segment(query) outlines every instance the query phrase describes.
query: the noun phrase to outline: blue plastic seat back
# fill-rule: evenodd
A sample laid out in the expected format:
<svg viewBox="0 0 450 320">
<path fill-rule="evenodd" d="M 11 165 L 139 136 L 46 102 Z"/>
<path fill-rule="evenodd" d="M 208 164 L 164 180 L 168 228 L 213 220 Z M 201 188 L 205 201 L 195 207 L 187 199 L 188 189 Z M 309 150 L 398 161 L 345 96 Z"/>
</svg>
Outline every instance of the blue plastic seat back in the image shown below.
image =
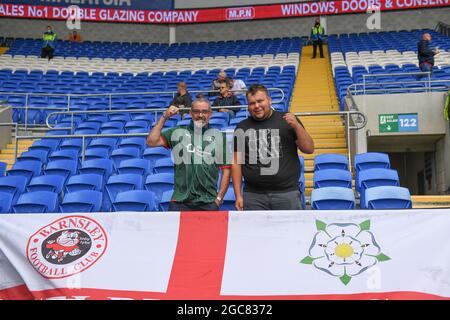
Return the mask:
<svg viewBox="0 0 450 320">
<path fill-rule="evenodd" d="M 128 191 L 117 194 L 116 199 L 113 203 L 113 211 L 133 211 L 146 212 L 157 211 L 157 202 L 153 193 L 149 191 L 143 190 L 135 190 L 131 191 Z"/>
<path fill-rule="evenodd" d="M 7 168 L 7 164 L 5 162 L 1 162 L 0 160 L 0 177 L 1 177 L 5 176 L 6 168 Z"/>
<path fill-rule="evenodd" d="M 65 192 L 67 193 L 80 191 L 85 190 L 91 190 L 102 191 L 103 185 L 103 176 L 100 174 L 88 174 L 80 174 L 71 176 L 68 180 L 65 186 Z"/>
<path fill-rule="evenodd" d="M 12 195 L 13 199 L 11 200 L 14 202 L 16 201 L 20 194 L 24 192 L 28 181 L 27 177 L 21 176 L 6 176 L 4 177 L 0 177 L 0 192 L 4 193 L 8 193 Z"/>
<path fill-rule="evenodd" d="M 173 192 L 173 190 L 167 190 L 169 191 L 164 191 L 161 195 L 161 197 L 159 203 L 159 211 L 165 212 L 169 210 L 169 207 L 171 200 Z"/>
<path fill-rule="evenodd" d="M 384 186 L 380 187 L 374 187 L 366 190 L 366 205 L 368 209 L 412 209 L 412 203 L 410 193 L 408 189 L 406 188 L 394 186 Z"/>
<path fill-rule="evenodd" d="M 325 188 L 314 189 L 311 194 L 311 208 L 314 210 L 349 210 L 354 209 L 355 205 L 355 199 L 353 191 L 351 189 L 339 187 L 323 187 Z"/>
<path fill-rule="evenodd" d="M 174 173 L 174 164 L 171 158 L 163 158 L 165 159 L 160 159 L 155 161 L 153 168 L 155 173 Z"/>
<path fill-rule="evenodd" d="M 113 203 L 118 193 L 128 191 L 135 190 L 139 190 L 143 189 L 143 177 L 138 174 L 117 174 L 119 175 L 114 175 L 109 178 L 105 186 L 106 192 L 108 196 L 109 202 Z"/>
<path fill-rule="evenodd" d="M 162 193 L 166 191 L 169 191 L 174 189 L 174 174 L 172 173 L 161 173 L 159 174 L 155 174 L 147 176 L 144 186 L 146 190 L 151 191 L 154 193 L 157 199 L 161 199 Z"/>
<path fill-rule="evenodd" d="M 8 213 L 11 211 L 11 207 L 13 199 L 13 194 L 11 193 L 4 192 L 0 192 L 0 213 Z"/>
<path fill-rule="evenodd" d="M 48 155 L 49 151 L 47 150 L 30 150 L 32 151 L 27 151 L 22 153 L 17 159 L 17 162 L 22 161 L 34 161 L 36 160 L 42 162 L 43 164 L 47 163 L 48 159 Z"/>
<path fill-rule="evenodd" d="M 144 177 L 151 173 L 153 169 L 152 165 L 150 160 L 142 159 L 130 159 L 128 160 L 123 160 L 121 161 L 117 171 L 121 174 L 129 173 L 142 175 Z"/>
<path fill-rule="evenodd" d="M 151 161 L 153 166 L 155 162 L 155 161 L 160 159 L 169 158 L 170 158 L 171 154 L 171 150 L 163 147 L 156 147 L 152 148 L 146 148 L 143 153 L 143 158 Z"/>
<path fill-rule="evenodd" d="M 63 189 L 64 183 L 64 177 L 57 175 L 40 175 L 42 176 L 33 177 L 30 182 L 26 188 L 27 192 L 46 191 L 55 193 L 59 195 Z"/>
<path fill-rule="evenodd" d="M 234 211 L 236 210 L 235 205 L 235 200 L 236 202 L 234 191 L 232 188 L 229 188 L 224 196 L 223 202 L 219 209 L 222 211 Z"/>
<path fill-rule="evenodd" d="M 68 178 L 68 177 L 77 173 L 78 165 L 78 161 L 76 160 L 59 160 L 55 161 L 52 161 L 48 163 L 44 172 L 45 175 L 59 175 L 64 177 L 66 182 Z"/>
<path fill-rule="evenodd" d="M 28 160 L 30 161 L 26 161 L 16 162 L 11 169 L 7 171 L 7 175 L 10 176 L 23 176 L 27 178 L 27 184 L 31 179 L 32 177 L 40 175 L 42 171 L 42 162 L 35 160 Z"/>
<path fill-rule="evenodd" d="M 57 150 L 52 152 L 48 157 L 49 161 L 66 160 L 77 160 L 78 158 L 79 153 L 77 150 L 73 149 L 64 149 L 62 150 Z"/>
<path fill-rule="evenodd" d="M 379 168 L 370 169 L 361 171 L 359 175 L 359 188 L 360 192 L 361 208 L 366 208 L 366 196 L 367 190 L 374 187 L 383 186 L 400 186 L 399 176 L 396 170 L 390 169 Z"/>
<path fill-rule="evenodd" d="M 360 192 L 359 174 L 363 170 L 371 169 L 376 168 L 390 168 L 390 162 L 389 157 L 386 153 L 371 152 L 366 153 L 356 154 L 355 157 L 354 168 L 355 166 L 355 176 L 356 190 Z"/>
<path fill-rule="evenodd" d="M 334 169 L 327 169 L 314 172 L 314 178 L 313 185 L 315 189 L 326 187 L 337 187 L 352 188 L 352 176 L 350 172 L 346 170 Z"/>
<path fill-rule="evenodd" d="M 55 213 L 57 209 L 58 200 L 58 196 L 56 193 L 47 191 L 36 191 L 34 192 L 23 193 L 19 198 L 17 202 L 13 207 L 13 213 Z"/>
<path fill-rule="evenodd" d="M 140 148 L 136 147 L 123 147 L 125 148 L 120 148 L 113 150 L 110 157 L 113 161 L 114 167 L 117 170 L 120 166 L 121 162 L 129 160 L 134 160 L 140 158 L 140 154 L 141 152 Z"/>
<path fill-rule="evenodd" d="M 94 190 L 84 190 L 80 191 L 68 193 L 64 196 L 63 201 L 60 206 L 61 213 L 72 213 L 76 212 L 80 213 L 97 212 L 101 209 L 103 195 L 102 192 Z"/>
<path fill-rule="evenodd" d="M 112 160 L 108 159 L 95 159 L 91 160 L 83 161 L 81 169 L 79 170 L 81 174 L 88 173 L 100 174 L 103 176 L 103 180 L 107 182 L 107 178 L 111 175 L 113 168 Z"/>
<path fill-rule="evenodd" d="M 314 171 L 322 170 L 327 169 L 335 169 L 348 170 L 348 161 L 347 157 L 344 156 L 339 154 L 321 154 L 314 157 Z"/>
</svg>

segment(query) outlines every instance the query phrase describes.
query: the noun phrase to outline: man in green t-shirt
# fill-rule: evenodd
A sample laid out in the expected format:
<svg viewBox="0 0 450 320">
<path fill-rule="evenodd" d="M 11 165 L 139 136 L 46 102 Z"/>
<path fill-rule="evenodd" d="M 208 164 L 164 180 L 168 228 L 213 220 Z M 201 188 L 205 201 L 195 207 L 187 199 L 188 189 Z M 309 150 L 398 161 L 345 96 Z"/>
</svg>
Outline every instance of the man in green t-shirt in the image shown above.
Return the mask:
<svg viewBox="0 0 450 320">
<path fill-rule="evenodd" d="M 193 103 L 189 112 L 192 118 L 189 125 L 175 127 L 161 132 L 167 119 L 179 113 L 179 108 L 171 105 L 152 129 L 147 138 L 147 144 L 151 147 L 161 146 L 172 149 L 174 159 L 175 183 L 174 191 L 168 211 L 215 211 L 219 209 L 229 185 L 231 168 L 230 159 L 231 155 L 228 151 L 225 134 L 216 129 L 210 129 L 208 125 L 212 112 L 211 106 L 208 100 L 204 98 L 198 98 Z M 217 189 L 219 170 L 222 170 L 219 192 Z"/>
</svg>

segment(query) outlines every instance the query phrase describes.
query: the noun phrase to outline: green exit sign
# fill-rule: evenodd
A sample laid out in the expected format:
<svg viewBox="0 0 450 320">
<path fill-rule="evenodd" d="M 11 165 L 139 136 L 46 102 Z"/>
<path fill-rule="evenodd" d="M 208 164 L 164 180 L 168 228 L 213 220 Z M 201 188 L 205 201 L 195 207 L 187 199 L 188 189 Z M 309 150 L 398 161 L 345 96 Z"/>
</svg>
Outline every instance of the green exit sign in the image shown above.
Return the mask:
<svg viewBox="0 0 450 320">
<path fill-rule="evenodd" d="M 379 121 L 379 132 L 382 133 L 405 132 L 417 132 L 419 128 L 418 127 L 418 113 L 412 114 L 380 114 L 378 119 Z"/>
</svg>

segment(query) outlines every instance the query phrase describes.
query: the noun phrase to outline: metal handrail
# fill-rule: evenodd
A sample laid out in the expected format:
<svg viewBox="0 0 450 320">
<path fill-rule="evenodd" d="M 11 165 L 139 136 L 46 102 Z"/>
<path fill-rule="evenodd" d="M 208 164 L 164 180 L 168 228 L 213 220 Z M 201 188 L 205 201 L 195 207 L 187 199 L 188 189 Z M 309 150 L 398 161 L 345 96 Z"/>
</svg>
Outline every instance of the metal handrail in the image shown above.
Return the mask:
<svg viewBox="0 0 450 320">
<path fill-rule="evenodd" d="M 431 84 L 434 83 L 448 82 L 449 84 L 447 87 L 450 86 L 450 80 L 448 79 L 438 79 L 440 80 L 420 81 L 407 81 L 391 82 L 375 83 L 380 85 L 385 84 L 417 84 L 421 83 L 428 84 L 428 86 L 422 87 L 410 88 L 406 89 L 412 91 L 427 90 L 432 91 L 439 88 L 445 88 L 444 86 L 436 87 L 432 87 Z M 347 95 L 358 94 L 362 93 L 365 94 L 368 92 L 392 91 L 392 92 L 400 90 L 402 88 L 393 88 L 371 89 L 366 89 L 365 86 L 369 84 L 374 84 L 372 83 L 355 83 L 348 86 L 347 91 Z M 363 89 L 357 89 L 357 87 L 360 87 L 363 86 Z"/>
<path fill-rule="evenodd" d="M 147 109 L 126 109 L 104 110 L 97 110 L 75 111 L 71 111 L 53 112 L 49 114 L 46 119 L 46 124 L 48 128 L 52 129 L 69 130 L 73 130 L 73 116 L 77 114 L 92 114 L 127 113 L 134 113 L 151 112 L 155 112 L 155 117 L 158 112 L 162 112 L 168 109 L 166 108 L 151 108 Z M 60 127 L 56 128 L 51 126 L 48 119 L 58 115 L 71 115 L 71 127 Z M 212 110 L 227 109 L 239 108 L 243 108 L 247 109 L 249 105 L 238 105 L 236 106 L 219 106 L 211 107 Z M 189 111 L 191 108 L 179 108 L 180 111 Z"/>
<path fill-rule="evenodd" d="M 349 164 L 349 168 L 353 167 L 352 166 L 351 155 L 351 147 L 350 130 L 359 130 L 365 127 L 367 123 L 367 119 L 364 113 L 359 111 L 341 111 L 337 112 L 316 112 L 318 113 L 310 112 L 301 112 L 293 113 L 297 116 L 319 116 L 334 115 L 345 116 L 345 127 L 347 139 L 347 148 L 348 152 L 347 153 Z M 350 126 L 350 116 L 355 116 L 362 117 L 362 126 Z"/>
<path fill-rule="evenodd" d="M 351 164 L 350 149 L 350 130 L 359 130 L 363 128 L 367 123 L 367 119 L 363 112 L 357 111 L 340 111 L 338 112 L 320 112 L 316 113 L 312 112 L 304 113 L 294 113 L 295 115 L 304 116 L 314 116 L 337 115 L 345 115 L 346 119 L 347 146 L 348 150 L 349 164 Z M 60 135 L 46 135 L 38 136 L 34 135 L 30 136 L 16 136 L 15 159 L 17 159 L 18 145 L 18 140 L 27 139 L 25 140 L 46 139 L 53 139 L 76 138 L 82 138 L 82 161 L 84 161 L 85 149 L 85 139 L 89 138 L 112 137 L 147 137 L 149 133 L 116 133 L 114 134 L 82 134 Z M 350 116 L 354 116 L 356 115 L 361 116 L 363 120 L 362 121 L 362 126 L 350 126 Z M 93 111 L 84 111 L 88 113 Z M 58 129 L 64 129 L 62 128 L 55 128 Z M 188 109 L 187 107 L 182 109 Z"/>
<path fill-rule="evenodd" d="M 0 92 L 1 94 L 6 95 L 24 95 L 26 100 L 25 107 L 12 107 L 18 109 L 25 108 L 25 129 L 29 128 L 28 127 L 28 109 L 35 108 L 37 107 L 28 107 L 29 96 L 68 96 L 67 109 L 60 109 L 70 111 L 70 104 L 71 98 L 80 97 L 88 97 L 105 96 L 109 97 L 109 110 L 112 110 L 112 97 L 115 96 L 143 95 L 145 96 L 157 94 L 172 94 L 172 98 L 176 95 L 177 91 L 159 91 L 150 92 L 129 92 L 111 93 L 77 94 L 64 94 L 40 93 L 26 92 L 28 93 L 20 92 Z M 275 104 L 283 102 L 285 98 L 285 94 L 283 89 L 274 87 L 272 88 L 267 88 L 268 91 L 272 91 L 276 90 L 281 92 L 281 97 L 279 101 L 271 102 Z M 192 90 L 194 91 L 189 91 L 189 93 L 218 93 L 218 90 Z M 234 90 L 233 92 L 245 93 L 247 90 Z M 36 109 L 42 109 L 41 107 Z"/>
</svg>

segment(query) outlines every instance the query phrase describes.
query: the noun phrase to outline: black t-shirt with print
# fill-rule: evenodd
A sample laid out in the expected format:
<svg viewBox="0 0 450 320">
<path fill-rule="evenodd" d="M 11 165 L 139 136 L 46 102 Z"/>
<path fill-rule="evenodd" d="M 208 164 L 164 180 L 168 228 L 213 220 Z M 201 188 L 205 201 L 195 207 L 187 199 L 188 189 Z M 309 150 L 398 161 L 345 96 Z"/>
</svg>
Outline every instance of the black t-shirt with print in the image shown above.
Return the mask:
<svg viewBox="0 0 450 320">
<path fill-rule="evenodd" d="M 283 118 L 284 113 L 273 110 L 273 114 L 267 119 L 263 121 L 257 121 L 250 117 L 238 124 L 235 131 L 234 138 L 234 151 L 242 151 L 241 146 L 243 142 L 245 146 L 245 162 L 242 166 L 242 172 L 244 179 L 244 191 L 260 193 L 275 192 L 283 192 L 299 190 L 300 163 L 296 143 L 297 137 L 294 130 Z M 245 132 L 244 138 L 239 133 Z"/>
</svg>

